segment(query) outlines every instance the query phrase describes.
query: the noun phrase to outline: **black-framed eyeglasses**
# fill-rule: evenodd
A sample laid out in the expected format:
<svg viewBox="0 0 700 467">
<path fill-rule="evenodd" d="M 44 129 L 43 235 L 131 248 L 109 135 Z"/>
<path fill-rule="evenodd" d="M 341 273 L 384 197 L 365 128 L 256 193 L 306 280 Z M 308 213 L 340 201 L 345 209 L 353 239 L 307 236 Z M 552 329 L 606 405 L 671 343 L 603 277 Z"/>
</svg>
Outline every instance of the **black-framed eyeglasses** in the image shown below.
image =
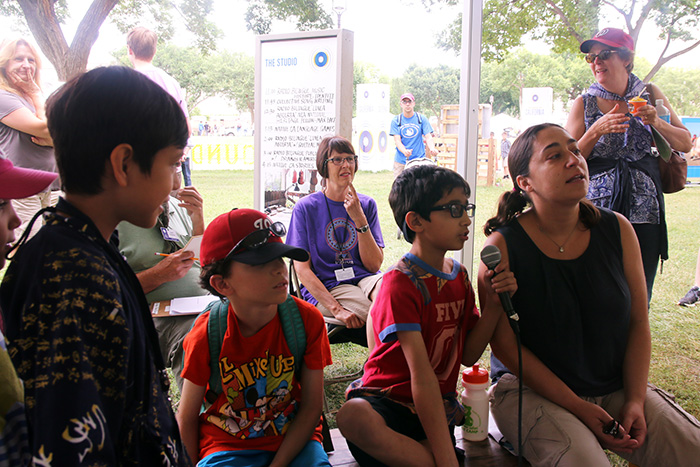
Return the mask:
<svg viewBox="0 0 700 467">
<path fill-rule="evenodd" d="M 242 250 L 253 250 L 258 248 L 267 243 L 268 239 L 272 236 L 282 237 L 286 235 L 286 226 L 281 222 L 275 222 L 265 229 L 257 230 L 249 234 L 239 241 L 228 253 L 225 258 L 226 259 Z"/>
<path fill-rule="evenodd" d="M 466 212 L 469 217 L 474 217 L 475 211 L 476 206 L 471 203 L 466 204 L 456 203 L 451 203 L 443 205 L 436 206 L 430 209 L 430 212 L 444 210 L 448 210 L 452 218 L 461 218 L 466 210 Z"/>
<path fill-rule="evenodd" d="M 597 58 L 601 60 L 602 61 L 608 60 L 611 56 L 613 54 L 619 52 L 616 50 L 604 50 L 597 54 L 589 53 L 585 55 L 585 60 L 589 63 L 593 63 L 596 59 Z"/>
<path fill-rule="evenodd" d="M 326 159 L 325 163 L 331 162 L 335 165 L 340 167 L 343 163 L 347 163 L 349 165 L 353 165 L 357 163 L 358 157 L 359 156 L 353 155 L 355 156 L 343 157 L 335 157 Z"/>
</svg>

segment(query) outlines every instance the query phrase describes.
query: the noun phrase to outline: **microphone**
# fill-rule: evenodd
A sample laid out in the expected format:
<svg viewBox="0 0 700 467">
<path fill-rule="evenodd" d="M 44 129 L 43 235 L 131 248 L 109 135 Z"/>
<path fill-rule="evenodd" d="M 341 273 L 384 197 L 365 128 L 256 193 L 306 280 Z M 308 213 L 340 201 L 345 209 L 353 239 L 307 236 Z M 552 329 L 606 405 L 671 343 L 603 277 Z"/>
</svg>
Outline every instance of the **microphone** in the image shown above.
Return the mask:
<svg viewBox="0 0 700 467">
<path fill-rule="evenodd" d="M 500 264 L 502 256 L 499 248 L 494 245 L 486 245 L 483 249 L 480 255 L 482 261 L 488 269 L 493 271 Z M 509 319 L 515 322 L 519 321 L 519 316 L 514 310 L 509 293 L 507 292 L 500 292 L 499 296 L 502 306 Z"/>
</svg>

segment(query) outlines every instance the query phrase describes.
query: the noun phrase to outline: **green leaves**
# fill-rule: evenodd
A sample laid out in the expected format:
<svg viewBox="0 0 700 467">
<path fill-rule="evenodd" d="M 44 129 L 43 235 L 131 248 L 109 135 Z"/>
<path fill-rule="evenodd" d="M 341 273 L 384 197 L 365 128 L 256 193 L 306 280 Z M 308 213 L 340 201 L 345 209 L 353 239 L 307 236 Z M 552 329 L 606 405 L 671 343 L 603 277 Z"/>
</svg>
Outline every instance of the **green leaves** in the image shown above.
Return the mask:
<svg viewBox="0 0 700 467">
<path fill-rule="evenodd" d="M 331 16 L 321 5 L 318 0 L 247 0 L 248 4 L 245 16 L 247 29 L 258 34 L 269 34 L 272 30 L 272 20 L 296 21 L 296 29 L 300 31 L 306 31 L 318 29 L 330 29 L 334 24 Z"/>
<path fill-rule="evenodd" d="M 671 58 L 681 55 L 700 43 L 700 0 L 646 0 L 640 1 L 612 0 L 486 0 L 483 7 L 482 44 L 482 58 L 487 62 L 502 61 L 526 39 L 539 39 L 545 41 L 555 53 L 577 53 L 581 43 L 591 37 L 600 28 L 621 20 L 629 34 L 636 40 L 642 34 L 649 34 L 653 30 L 645 24 L 650 20 L 659 31 L 658 38 L 669 44 L 645 78 L 649 79 Z M 461 49 L 461 16 L 447 26 L 439 36 L 437 42 L 438 47 L 457 52 Z M 422 0 L 427 9 L 435 3 L 451 4 L 454 0 Z"/>
</svg>

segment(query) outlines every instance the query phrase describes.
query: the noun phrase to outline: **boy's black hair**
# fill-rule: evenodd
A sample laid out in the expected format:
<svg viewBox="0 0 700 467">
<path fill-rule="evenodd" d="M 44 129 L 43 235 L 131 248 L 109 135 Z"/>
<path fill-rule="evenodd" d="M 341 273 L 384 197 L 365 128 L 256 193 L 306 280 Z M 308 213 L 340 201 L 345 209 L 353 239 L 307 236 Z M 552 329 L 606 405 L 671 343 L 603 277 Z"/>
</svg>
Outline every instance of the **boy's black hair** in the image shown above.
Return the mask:
<svg viewBox="0 0 700 467">
<path fill-rule="evenodd" d="M 163 89 L 144 75 L 129 68 L 118 66 L 98 68 L 77 76 L 68 82 L 48 99 L 46 108 L 48 128 L 54 143 L 56 159 L 64 190 L 69 193 L 92 195 L 101 193 L 106 164 L 114 148 L 124 143 L 132 146 L 135 160 L 143 173 L 150 174 L 156 152 L 170 146 L 185 147 L 189 135 L 186 118 L 177 102 Z"/>
<path fill-rule="evenodd" d="M 446 168 L 432 165 L 420 165 L 405 170 L 395 179 L 389 197 L 389 203 L 392 209 L 396 223 L 403 232 L 406 240 L 411 244 L 415 238 L 415 232 L 409 229 L 405 224 L 405 217 L 408 212 L 414 211 L 424 219 L 430 220 L 431 208 L 446 194 L 456 188 L 463 188 L 465 193 L 468 198 L 471 192 L 468 184 L 461 175 L 454 171 Z"/>
<path fill-rule="evenodd" d="M 233 264 L 234 260 L 230 258 L 223 258 L 223 259 L 215 261 L 201 268 L 200 272 L 199 283 L 200 286 L 214 295 L 222 299 L 226 298 L 216 290 L 210 283 L 210 278 L 215 275 L 220 275 L 225 278 L 229 277 L 231 270 L 231 265 Z"/>
</svg>

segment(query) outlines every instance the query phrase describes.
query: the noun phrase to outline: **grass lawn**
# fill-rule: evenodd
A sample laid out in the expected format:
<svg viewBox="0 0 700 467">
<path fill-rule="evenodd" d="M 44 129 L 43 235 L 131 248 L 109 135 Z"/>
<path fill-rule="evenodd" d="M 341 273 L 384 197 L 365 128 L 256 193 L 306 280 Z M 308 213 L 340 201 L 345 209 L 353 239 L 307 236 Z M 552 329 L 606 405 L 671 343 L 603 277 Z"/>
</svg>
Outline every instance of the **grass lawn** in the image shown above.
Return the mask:
<svg viewBox="0 0 700 467">
<path fill-rule="evenodd" d="M 666 196 L 667 222 L 669 227 L 670 257 L 657 276 L 650 312 L 652 343 L 652 357 L 649 378 L 650 382 L 675 394 L 679 403 L 694 416 L 700 418 L 700 307 L 688 308 L 677 306 L 678 299 L 684 295 L 693 283 L 696 257 L 700 243 L 700 187 L 690 187 L 678 193 Z M 217 215 L 234 207 L 253 207 L 253 171 L 199 171 L 193 173 L 193 182 L 205 199 L 205 216 L 208 222 Z M 377 201 L 385 244 L 384 269 L 396 262 L 408 249 L 409 244 L 396 238 L 397 228 L 387 201 L 393 177 L 391 172 L 370 173 L 359 172 L 355 180 L 356 191 L 373 197 Z M 504 187 L 478 186 L 476 190 L 476 221 L 471 230 L 475 240 L 475 253 L 480 251 L 484 241 L 482 227 L 488 217 L 494 214 L 498 197 L 504 189 L 509 189 L 513 186 L 507 180 Z M 333 345 L 334 365 L 326 369 L 327 376 L 351 372 L 359 368 L 366 358 L 366 350 L 351 344 Z M 329 405 L 332 410 L 337 410 L 342 403 L 346 383 L 328 387 Z M 488 368 L 488 349 L 481 358 L 482 364 Z"/>
</svg>

